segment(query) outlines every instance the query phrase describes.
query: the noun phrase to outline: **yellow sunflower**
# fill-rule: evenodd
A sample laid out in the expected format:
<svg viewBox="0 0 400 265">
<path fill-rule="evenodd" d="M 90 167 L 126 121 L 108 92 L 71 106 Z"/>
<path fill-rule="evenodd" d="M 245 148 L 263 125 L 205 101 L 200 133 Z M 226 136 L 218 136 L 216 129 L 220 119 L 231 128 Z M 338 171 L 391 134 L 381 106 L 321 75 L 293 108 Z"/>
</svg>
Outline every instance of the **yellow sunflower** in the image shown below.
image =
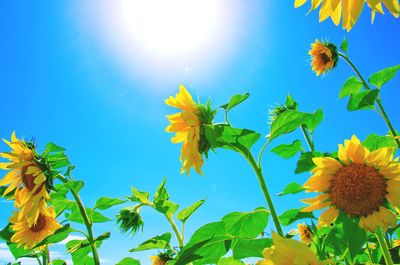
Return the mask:
<svg viewBox="0 0 400 265">
<path fill-rule="evenodd" d="M 307 224 L 301 223 L 303 224 L 298 224 L 297 226 L 298 230 L 297 228 L 300 238 L 301 242 L 302 242 L 308 245 L 312 243 L 313 239 L 312 233 Z"/>
<path fill-rule="evenodd" d="M 14 191 L 14 195 L 9 198 L 15 199 L 15 206 L 19 208 L 23 208 L 22 211 L 26 213 L 30 224 L 34 224 L 39 215 L 40 205 L 41 201 L 50 198 L 46 189 L 46 176 L 35 160 L 35 153 L 33 145 L 17 138 L 14 131 L 11 137 L 11 141 L 4 140 L 7 145 L 11 148 L 11 152 L 6 152 L 0 153 L 0 157 L 2 157 L 9 160 L 9 162 L 0 162 L 0 169 L 9 170 L 9 171 L 0 181 L 0 186 L 8 186 L 3 195 L 4 196 Z"/>
<path fill-rule="evenodd" d="M 170 259 L 166 257 L 165 258 L 163 254 L 161 254 L 156 256 L 152 256 L 148 257 L 152 260 L 152 265 L 166 265 Z"/>
<path fill-rule="evenodd" d="M 316 39 L 314 43 L 311 44 L 311 49 L 309 50 L 309 54 L 311 57 L 311 63 L 312 69 L 316 74 L 318 76 L 324 74 L 328 71 L 333 69 L 337 64 L 338 60 L 338 56 L 337 49 L 335 45 L 327 42 L 323 43 Z"/>
<path fill-rule="evenodd" d="M 19 217 L 20 213 L 16 211 L 13 216 L 9 219 L 11 229 L 15 232 L 11 238 L 11 242 L 17 243 L 19 247 L 20 245 L 27 249 L 31 249 L 35 247 L 35 245 L 39 243 L 47 237 L 53 234 L 58 229 L 62 227 L 55 218 L 55 210 L 51 207 L 45 211 L 49 215 L 41 213 L 38 218 L 36 224 L 32 226 L 29 225 L 26 218 L 22 218 L 22 221 Z"/>
<path fill-rule="evenodd" d="M 358 138 L 354 134 L 350 140 L 345 140 L 345 145 L 339 144 L 338 156 L 339 160 L 328 157 L 323 157 L 313 158 L 313 161 L 317 167 L 312 170 L 313 174 L 304 185 L 307 192 L 319 192 L 323 194 L 302 201 L 311 205 L 301 210 L 305 212 L 317 210 L 329 207 L 320 216 L 318 222 L 319 227 L 333 223 L 336 220 L 341 210 L 349 216 L 359 218 L 359 225 L 366 230 L 373 232 L 379 227 L 385 230 L 396 225 L 396 217 L 388 203 L 395 207 L 400 207 L 400 164 L 397 159 L 393 160 L 394 148 L 385 147 L 371 152 L 361 144 Z"/>
<path fill-rule="evenodd" d="M 264 259 L 257 262 L 256 265 L 296 265 L 301 264 L 314 265 L 318 265 L 329 264 L 325 261 L 319 261 L 315 253 L 309 248 L 304 244 L 295 240 L 281 237 L 277 233 L 273 232 L 272 237 L 273 242 L 273 246 L 269 248 L 264 249 L 263 254 Z"/>
<path fill-rule="evenodd" d="M 204 135 L 202 135 L 202 125 L 211 123 L 215 115 L 215 111 L 211 110 L 210 106 L 205 106 L 200 104 L 196 104 L 190 94 L 182 84 L 179 91 L 175 97 L 170 97 L 164 102 L 169 106 L 182 110 L 183 111 L 172 115 L 168 115 L 167 117 L 171 124 L 166 129 L 167 132 L 176 132 L 175 136 L 170 140 L 174 143 L 182 143 L 182 146 L 180 159 L 182 163 L 181 173 L 189 174 L 192 167 L 200 174 L 202 174 L 201 168 L 204 162 L 202 155 L 203 153 L 207 154 L 209 148 Z"/>
<path fill-rule="evenodd" d="M 322 3 L 319 14 L 319 22 L 323 21 L 330 17 L 336 26 L 339 24 L 342 16 L 342 27 L 348 31 L 350 31 L 358 19 L 362 11 L 365 1 L 371 9 L 372 14 L 371 17 L 371 22 L 373 23 L 375 16 L 376 12 L 384 14 L 382 2 L 394 17 L 399 17 L 400 9 L 399 0 L 331 0 L 312 0 L 310 12 L 319 7 Z M 294 4 L 295 8 L 299 7 L 305 4 L 308 0 L 295 0 Z"/>
</svg>

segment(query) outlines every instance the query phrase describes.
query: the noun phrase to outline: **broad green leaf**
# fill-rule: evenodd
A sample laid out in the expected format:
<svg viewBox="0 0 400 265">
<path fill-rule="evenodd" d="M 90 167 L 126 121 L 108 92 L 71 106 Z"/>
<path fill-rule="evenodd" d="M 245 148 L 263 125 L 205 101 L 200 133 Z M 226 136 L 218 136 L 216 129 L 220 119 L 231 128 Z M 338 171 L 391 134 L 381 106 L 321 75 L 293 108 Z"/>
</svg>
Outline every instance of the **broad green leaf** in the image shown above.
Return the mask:
<svg viewBox="0 0 400 265">
<path fill-rule="evenodd" d="M 228 126 L 224 124 L 219 124 L 217 125 L 209 125 L 205 127 L 205 131 L 206 137 L 212 148 L 221 148 L 232 149 L 234 150 L 238 148 L 243 151 L 245 150 L 249 150 L 256 141 L 260 138 L 260 134 L 250 130 L 244 129 L 235 128 Z"/>
<path fill-rule="evenodd" d="M 233 257 L 236 259 L 239 259 L 251 257 L 262 257 L 262 251 L 266 248 L 271 246 L 272 244 L 272 240 L 268 238 L 254 239 L 239 238 L 234 241 L 232 249 L 233 253 Z"/>
<path fill-rule="evenodd" d="M 309 117 L 304 121 L 304 125 L 309 129 L 312 134 L 313 132 L 318 125 L 322 122 L 323 118 L 323 114 L 322 109 L 319 109 L 313 113 L 309 114 Z"/>
<path fill-rule="evenodd" d="M 165 249 L 169 246 L 171 238 L 171 233 L 166 233 L 159 236 L 156 236 L 142 243 L 137 247 L 130 250 L 128 251 L 132 252 L 135 252 L 148 250 L 155 249 Z"/>
<path fill-rule="evenodd" d="M 227 111 L 227 112 L 233 108 L 247 99 L 250 95 L 251 94 L 247 93 L 245 94 L 239 94 L 232 96 L 229 102 L 228 103 L 221 106 L 219 106 Z"/>
<path fill-rule="evenodd" d="M 44 239 L 43 241 L 36 245 L 36 247 L 39 247 L 47 244 L 51 244 L 58 243 L 62 241 L 67 238 L 70 233 L 74 231 L 73 230 L 68 223 L 66 225 L 55 231 L 54 234 L 51 235 Z"/>
<path fill-rule="evenodd" d="M 19 247 L 18 246 L 16 243 L 7 243 L 8 248 L 14 257 L 16 259 L 24 257 L 32 257 L 30 258 L 40 257 L 41 255 L 39 251 L 35 250 L 27 250 L 22 247 L 23 246 Z"/>
<path fill-rule="evenodd" d="M 10 242 L 11 240 L 12 235 L 13 237 L 13 232 L 10 227 L 10 224 L 8 224 L 5 228 L 0 231 L 0 238 L 7 242 Z"/>
<path fill-rule="evenodd" d="M 79 193 L 82 188 L 83 188 L 84 184 L 84 182 L 82 181 L 75 181 L 71 180 L 65 184 L 65 186 L 72 190 L 76 193 Z"/>
<path fill-rule="evenodd" d="M 232 236 L 228 235 L 224 222 L 213 222 L 215 223 L 210 223 L 203 226 L 196 231 L 194 233 L 191 238 L 187 244 L 182 250 L 179 256 L 185 256 L 187 252 L 191 252 L 191 255 L 196 257 L 191 262 L 195 260 L 201 264 L 208 264 L 217 263 L 219 259 L 227 253 L 229 249 L 231 244 Z M 176 263 L 176 265 L 182 264 L 186 264 L 190 261 L 182 260 L 182 263 Z M 192 248 L 199 244 L 199 246 L 194 249 Z"/>
<path fill-rule="evenodd" d="M 169 195 L 165 187 L 166 181 L 167 180 L 165 177 L 164 179 L 160 185 L 158 187 L 155 193 L 153 201 L 155 203 L 159 203 L 165 200 L 167 200 L 169 199 Z"/>
<path fill-rule="evenodd" d="M 289 144 L 282 144 L 275 147 L 270 151 L 286 159 L 290 158 L 297 154 L 299 151 L 303 150 L 302 145 L 300 140 L 296 140 Z"/>
<path fill-rule="evenodd" d="M 297 163 L 296 170 L 295 168 L 295 173 L 297 174 L 305 172 L 308 172 L 315 167 L 315 165 L 312 160 L 312 158 L 316 157 L 320 157 L 324 156 L 324 154 L 320 152 L 306 152 L 302 153 Z"/>
<path fill-rule="evenodd" d="M 54 143 L 50 142 L 46 144 L 45 152 L 47 153 L 56 152 L 64 152 L 65 150 L 65 148 L 61 147 Z"/>
<path fill-rule="evenodd" d="M 94 208 L 97 209 L 101 210 L 105 210 L 113 206 L 121 204 L 125 202 L 126 202 L 126 200 L 122 200 L 117 198 L 103 197 L 102 197 L 97 200 Z"/>
<path fill-rule="evenodd" d="M 354 93 L 358 93 L 363 87 L 363 83 L 356 78 L 358 77 L 352 76 L 351 77 L 347 79 L 341 89 L 339 96 L 340 99 L 350 95 Z"/>
<path fill-rule="evenodd" d="M 165 214 L 167 217 L 172 218 L 175 213 L 179 207 L 179 205 L 171 201 L 167 200 L 163 201 L 161 201 L 155 204 L 155 209 L 161 213 Z"/>
<path fill-rule="evenodd" d="M 360 228 L 359 224 L 358 226 L 358 221 L 353 218 L 349 218 L 344 214 L 342 213 L 339 217 L 337 221 L 342 223 L 344 238 L 346 242 L 349 249 L 349 253 L 352 259 L 354 259 L 355 258 L 357 254 L 359 254 L 363 251 L 363 247 L 367 240 L 367 234 L 364 229 Z"/>
<path fill-rule="evenodd" d="M 343 52 L 347 53 L 348 47 L 348 42 L 346 38 L 345 37 L 340 46 L 340 48 Z"/>
<path fill-rule="evenodd" d="M 306 120 L 310 117 L 310 113 L 305 113 L 293 110 L 287 110 L 281 114 L 272 122 L 271 126 L 271 130 L 269 136 L 269 141 L 271 141 L 281 135 L 291 132 L 295 130 L 302 125 L 303 125 Z"/>
<path fill-rule="evenodd" d="M 380 148 L 385 147 L 395 147 L 397 146 L 395 141 L 393 137 L 387 136 L 380 136 L 376 134 L 371 134 L 364 140 L 363 145 L 371 151 L 374 151 Z"/>
<path fill-rule="evenodd" d="M 377 72 L 370 76 L 369 81 L 370 83 L 378 88 L 380 88 L 386 83 L 392 79 L 400 68 L 400 63 L 399 65 L 388 67 L 378 72 Z"/>
<path fill-rule="evenodd" d="M 239 260 L 236 260 L 232 257 L 222 257 L 224 258 L 220 258 L 219 262 L 218 260 L 218 265 L 244 265 L 246 264 Z"/>
<path fill-rule="evenodd" d="M 147 203 L 149 202 L 149 194 L 148 192 L 140 191 L 133 187 L 132 188 L 132 196 L 129 197 L 130 200 L 134 202 Z"/>
<path fill-rule="evenodd" d="M 251 212 L 234 212 L 227 215 L 222 218 L 222 220 L 226 225 L 227 232 L 231 235 L 235 236 L 240 237 L 254 238 L 258 236 L 263 232 L 266 227 L 268 222 L 269 214 L 267 210 L 263 208 L 258 208 Z"/>
<path fill-rule="evenodd" d="M 141 264 L 140 261 L 137 260 L 133 258 L 129 257 L 125 257 L 125 258 L 118 262 L 116 265 L 139 265 Z"/>
<path fill-rule="evenodd" d="M 293 183 L 290 183 L 285 187 L 283 191 L 277 194 L 278 195 L 280 196 L 290 194 L 296 194 L 304 190 L 304 187 L 301 185 L 295 182 L 291 182 Z"/>
<path fill-rule="evenodd" d="M 78 205 L 74 205 L 71 209 L 70 212 L 65 213 L 65 217 L 70 221 L 82 224 L 84 224 L 84 222 L 81 215 L 78 207 L 76 206 Z M 91 217 L 91 219 L 93 223 L 107 222 L 111 220 L 99 212 L 97 211 L 91 211 L 94 209 L 89 208 L 85 208 L 88 215 L 89 214 Z"/>
<path fill-rule="evenodd" d="M 50 265 L 67 265 L 67 264 L 64 260 L 58 259 L 51 261 Z"/>
<path fill-rule="evenodd" d="M 94 262 L 92 257 L 88 256 L 89 253 L 91 253 L 91 249 L 89 241 L 85 239 L 86 240 L 72 240 L 67 243 L 66 246 L 68 252 L 71 253 L 72 260 L 74 265 L 94 265 Z M 96 241 L 95 244 L 98 249 L 101 245 L 102 241 Z"/>
<path fill-rule="evenodd" d="M 52 206 L 53 206 L 57 215 L 59 215 L 64 211 L 68 209 L 69 210 L 70 210 L 77 206 L 76 202 L 71 200 L 65 199 L 52 199 L 51 202 Z"/>
<path fill-rule="evenodd" d="M 186 222 L 187 219 L 206 201 L 204 200 L 200 200 L 194 203 L 190 206 L 180 211 L 177 215 L 177 219 L 183 222 L 183 223 Z"/>
<path fill-rule="evenodd" d="M 202 259 L 204 257 L 197 254 L 195 253 L 205 245 L 211 241 L 211 239 L 206 239 L 194 244 L 190 247 L 186 246 L 178 255 L 175 260 L 171 261 L 171 265 L 186 265 L 196 260 Z"/>
<path fill-rule="evenodd" d="M 349 103 L 348 101 L 347 109 L 348 111 L 365 110 L 372 109 L 374 108 L 374 104 L 376 99 L 379 94 L 379 90 L 375 89 L 371 90 L 364 90 L 356 93 L 352 93 L 350 96 Z"/>
<path fill-rule="evenodd" d="M 286 211 L 278 217 L 282 225 L 289 225 L 297 221 L 298 220 L 308 218 L 315 219 L 313 213 L 309 212 L 300 212 L 300 209 L 291 209 Z"/>
</svg>

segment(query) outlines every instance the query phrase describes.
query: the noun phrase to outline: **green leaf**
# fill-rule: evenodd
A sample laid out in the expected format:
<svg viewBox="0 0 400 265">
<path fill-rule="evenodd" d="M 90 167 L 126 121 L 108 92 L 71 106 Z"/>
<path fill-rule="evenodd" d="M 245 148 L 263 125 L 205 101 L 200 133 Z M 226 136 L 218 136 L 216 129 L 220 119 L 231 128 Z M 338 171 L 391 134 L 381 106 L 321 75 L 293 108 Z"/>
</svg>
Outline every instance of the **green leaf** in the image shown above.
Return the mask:
<svg viewBox="0 0 400 265">
<path fill-rule="evenodd" d="M 168 200 L 164 200 L 166 201 L 162 201 L 155 204 L 155 209 L 161 213 L 166 215 L 167 217 L 172 218 L 175 213 L 179 207 L 179 205 L 175 203 Z"/>
<path fill-rule="evenodd" d="M 226 113 L 227 112 L 233 108 L 247 99 L 250 95 L 251 94 L 248 93 L 244 94 L 239 94 L 232 96 L 229 102 L 228 103 L 221 106 L 220 107 L 224 109 L 225 109 Z"/>
<path fill-rule="evenodd" d="M 234 245 L 232 249 L 233 251 L 233 256 L 235 259 L 239 259 L 251 257 L 262 257 L 262 251 L 266 248 L 271 246 L 272 244 L 272 240 L 268 238 L 255 239 L 251 239 L 239 238 L 234 241 Z"/>
<path fill-rule="evenodd" d="M 249 150 L 255 142 L 257 142 L 261 135 L 251 130 L 244 129 L 234 128 L 224 124 L 219 124 L 217 125 L 207 125 L 205 128 L 206 137 L 212 148 L 223 148 L 235 150 L 239 148 L 243 151 L 245 150 Z"/>
<path fill-rule="evenodd" d="M 380 88 L 386 83 L 392 79 L 400 68 L 400 64 L 390 67 L 388 67 L 378 72 L 377 72 L 370 76 L 369 80 L 369 84 L 370 83 L 378 88 Z"/>
<path fill-rule="evenodd" d="M 220 258 L 219 262 L 218 260 L 218 265 L 245 265 L 242 261 L 238 260 L 236 260 L 232 257 L 222 257 L 224 258 Z"/>
<path fill-rule="evenodd" d="M 293 98 L 289 93 L 286 99 L 285 105 L 287 109 L 292 110 L 297 110 L 298 108 L 298 104 Z"/>
<path fill-rule="evenodd" d="M 167 200 L 169 199 L 169 195 L 165 187 L 166 181 L 167 180 L 165 177 L 164 179 L 160 185 L 158 187 L 155 193 L 153 201 L 155 203 L 159 203 L 165 200 Z"/>
<path fill-rule="evenodd" d="M 301 185 L 295 182 L 291 182 L 293 183 L 290 183 L 285 187 L 283 191 L 277 194 L 278 195 L 280 196 L 290 194 L 296 194 L 304 190 L 304 187 Z"/>
<path fill-rule="evenodd" d="M 337 221 L 342 223 L 344 238 L 346 242 L 349 249 L 349 253 L 352 259 L 354 259 L 355 258 L 357 254 L 359 254 L 363 251 L 363 247 L 367 240 L 367 234 L 364 229 L 360 228 L 359 224 L 358 226 L 358 221 L 354 218 L 350 218 L 345 215 L 346 214 L 341 213 Z"/>
<path fill-rule="evenodd" d="M 84 184 L 84 182 L 82 181 L 75 181 L 71 180 L 69 181 L 64 185 L 68 188 L 72 190 L 76 193 L 79 193 L 82 188 L 83 188 Z"/>
<path fill-rule="evenodd" d="M 177 219 L 184 223 L 190 216 L 206 201 L 204 200 L 200 200 L 194 203 L 190 206 L 180 211 L 177 215 Z"/>
<path fill-rule="evenodd" d="M 46 153 L 57 152 L 64 152 L 65 150 L 65 148 L 59 146 L 52 142 L 50 142 L 46 144 L 46 148 L 45 151 Z"/>
<path fill-rule="evenodd" d="M 340 48 L 343 52 L 347 53 L 348 47 L 348 42 L 346 38 L 345 37 L 340 46 Z"/>
<path fill-rule="evenodd" d="M 269 136 L 269 141 L 271 141 L 281 135 L 291 132 L 295 130 L 302 125 L 303 125 L 306 120 L 309 119 L 310 115 L 309 113 L 305 113 L 293 110 L 287 110 L 279 115 L 272 123 L 271 126 L 271 130 Z"/>
<path fill-rule="evenodd" d="M 108 209 L 113 206 L 125 203 L 126 201 L 127 200 L 122 200 L 117 198 L 103 197 L 102 197 L 97 200 L 94 208 L 96 209 L 96 208 L 100 210 L 104 210 Z"/>
<path fill-rule="evenodd" d="M 155 249 L 165 249 L 169 246 L 171 238 L 171 233 L 166 233 L 159 236 L 156 236 L 142 243 L 137 247 L 130 250 L 128 251 L 132 252 L 135 252 L 148 250 Z"/>
<path fill-rule="evenodd" d="M 316 157 L 320 157 L 324 156 L 324 154 L 320 152 L 306 152 L 302 153 L 297 163 L 296 170 L 295 168 L 295 173 L 297 174 L 305 172 L 308 172 L 315 167 L 315 165 L 312 160 L 312 158 Z"/>
<path fill-rule="evenodd" d="M 51 244 L 58 243 L 62 241 L 67 238 L 70 233 L 74 231 L 73 230 L 68 223 L 66 225 L 55 231 L 54 234 L 51 235 L 46 238 L 38 244 L 35 246 L 38 247 L 48 244 Z"/>
<path fill-rule="evenodd" d="M 269 216 L 269 212 L 263 208 L 258 208 L 251 212 L 234 212 L 227 215 L 222 218 L 222 222 L 226 223 L 226 229 L 229 234 L 234 236 L 241 237 L 254 238 L 258 236 L 263 232 L 267 225 Z"/>
<path fill-rule="evenodd" d="M 352 76 L 351 77 L 347 79 L 342 87 L 339 95 L 339 99 L 349 96 L 354 93 L 358 93 L 363 87 L 363 83 L 356 78 L 358 77 Z"/>
<path fill-rule="evenodd" d="M 147 192 L 140 191 L 133 187 L 132 188 L 132 196 L 129 197 L 130 200 L 134 202 L 147 203 L 149 202 L 149 193 Z"/>
<path fill-rule="evenodd" d="M 51 261 L 50 265 L 67 265 L 67 264 L 64 260 L 58 259 Z"/>
<path fill-rule="evenodd" d="M 323 114 L 322 109 L 319 109 L 313 113 L 309 114 L 309 117 L 304 121 L 304 125 L 309 129 L 312 134 L 313 132 L 318 125 L 322 122 L 323 118 Z"/>
<path fill-rule="evenodd" d="M 86 240 L 73 240 L 69 241 L 66 245 L 67 250 L 71 253 L 72 260 L 74 265 L 94 265 L 94 262 L 92 257 L 88 256 L 88 255 L 91 251 L 91 249 L 89 241 L 85 239 Z M 101 241 L 96 241 L 95 243 L 98 248 L 101 245 Z"/>
<path fill-rule="evenodd" d="M 297 154 L 299 151 L 303 150 L 302 145 L 300 140 L 296 140 L 289 144 L 282 144 L 275 147 L 270 151 L 286 159 L 290 158 Z"/>
<path fill-rule="evenodd" d="M 69 213 L 65 213 L 65 217 L 70 221 L 82 224 L 84 224 L 84 222 L 80 213 L 78 206 L 75 203 L 71 208 Z M 92 219 L 91 217 L 93 223 L 107 222 L 111 220 L 99 212 L 98 211 L 94 211 L 92 212 L 93 209 L 86 207 L 86 211 L 89 215 L 91 212 Z"/>
<path fill-rule="evenodd" d="M 118 262 L 116 265 L 140 265 L 140 262 L 137 260 L 133 258 L 129 257 L 125 257 L 125 258 Z"/>
<path fill-rule="evenodd" d="M 182 250 L 178 257 L 177 261 L 175 265 L 183 265 L 195 260 L 201 264 L 208 264 L 217 263 L 219 259 L 227 253 L 229 249 L 231 244 L 232 236 L 228 235 L 224 222 L 213 222 L 215 223 L 210 223 L 203 226 L 196 231 L 194 233 L 191 238 L 187 244 Z"/>
<path fill-rule="evenodd" d="M 379 90 L 375 89 L 371 90 L 366 90 L 350 94 L 350 99 L 348 103 L 347 108 L 348 111 L 363 110 L 373 109 L 374 108 L 374 104 L 376 99 L 379 94 Z"/>
<path fill-rule="evenodd" d="M 279 219 L 282 225 L 289 225 L 297 221 L 298 220 L 308 218 L 316 219 L 313 214 L 314 213 L 308 212 L 301 212 L 300 209 L 292 209 L 285 211 L 281 216 L 280 214 Z"/>
<path fill-rule="evenodd" d="M 7 243 L 10 252 L 11 252 L 15 259 L 16 259 L 24 257 L 28 257 L 33 258 L 42 256 L 41 255 L 41 253 L 35 250 L 27 250 L 22 247 L 23 246 L 19 247 L 18 246 L 16 243 Z"/>
<path fill-rule="evenodd" d="M 363 145 L 370 151 L 374 151 L 380 148 L 385 147 L 395 147 L 397 146 L 395 141 L 393 137 L 387 136 L 380 136 L 376 134 L 371 134 L 364 140 Z"/>
</svg>

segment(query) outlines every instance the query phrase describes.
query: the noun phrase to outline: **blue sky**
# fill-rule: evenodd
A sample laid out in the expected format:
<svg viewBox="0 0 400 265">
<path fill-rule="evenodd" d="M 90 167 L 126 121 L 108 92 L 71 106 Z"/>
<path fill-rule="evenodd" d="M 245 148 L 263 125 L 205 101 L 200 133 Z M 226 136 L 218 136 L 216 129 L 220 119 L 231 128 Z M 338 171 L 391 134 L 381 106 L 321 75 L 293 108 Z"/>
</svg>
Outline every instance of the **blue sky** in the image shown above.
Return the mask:
<svg viewBox="0 0 400 265">
<path fill-rule="evenodd" d="M 352 74 L 348 66 L 341 61 L 335 71 L 323 77 L 316 77 L 311 71 L 307 53 L 310 45 L 316 38 L 329 40 L 338 44 L 346 37 L 349 43 L 349 54 L 366 77 L 384 67 L 400 63 L 399 41 L 400 23 L 389 14 L 377 16 L 374 24 L 370 25 L 370 13 L 366 8 L 350 34 L 328 21 L 319 25 L 316 11 L 306 16 L 309 7 L 294 9 L 292 1 L 233 1 L 219 0 L 221 19 L 206 45 L 188 52 L 171 54 L 146 50 L 131 39 L 122 38 L 125 33 L 112 35 L 120 29 L 109 23 L 119 16 L 111 8 L 113 1 L 81 1 L 73 0 L 50 3 L 43 1 L 0 1 L 0 59 L 1 107 L 3 111 L 0 133 L 1 137 L 8 139 L 14 129 L 20 137 L 35 137 L 40 147 L 50 141 L 65 147 L 72 163 L 76 164 L 75 177 L 84 180 L 86 184 L 82 194 L 84 202 L 91 206 L 99 196 L 121 197 L 129 195 L 131 186 L 152 192 L 165 176 L 169 179 L 167 185 L 172 200 L 184 207 L 202 198 L 207 198 L 206 202 L 187 224 L 188 237 L 200 225 L 213 221 L 232 211 L 248 211 L 265 204 L 256 179 L 250 168 L 240 156 L 232 152 L 220 150 L 210 155 L 203 168 L 204 177 L 193 173 L 188 177 L 180 174 L 179 152 L 181 146 L 170 143 L 171 135 L 163 132 L 168 123 L 165 115 L 175 112 L 164 104 L 164 99 L 178 91 L 179 84 L 185 84 L 194 96 L 204 101 L 210 97 L 215 107 L 224 104 L 232 94 L 250 92 L 251 97 L 229 115 L 233 125 L 255 130 L 265 135 L 269 132 L 267 112 L 270 106 L 283 101 L 288 93 L 292 94 L 305 112 L 323 107 L 325 119 L 315 133 L 316 149 L 323 151 L 335 151 L 338 143 L 354 134 L 362 138 L 372 133 L 386 134 L 387 128 L 378 115 L 372 111 L 346 112 L 346 100 L 337 100 L 342 83 Z M 100 249 L 100 255 L 112 265 L 127 255 L 142 259 L 144 264 L 151 264 L 147 257 L 150 253 L 135 256 L 126 251 L 149 237 L 162 233 L 169 228 L 164 218 L 146 208 L 142 214 L 145 221 L 144 232 L 132 238 L 118 232 L 113 222 L 97 225 L 96 234 L 111 230 L 112 236 Z M 293 175 L 296 159 L 284 160 L 269 152 L 264 155 L 264 167 L 271 193 L 276 194 L 288 183 L 294 181 L 302 183 L 309 174 Z M 382 91 L 382 100 L 396 128 L 400 128 L 398 104 L 400 77 L 396 76 Z M 299 206 L 299 196 L 273 198 L 280 213 L 289 208 Z M 4 227 L 11 212 L 11 203 L 1 203 L 0 225 Z M 298 133 L 280 138 L 273 146 L 279 143 L 288 143 L 302 136 Z M 115 215 L 116 209 L 108 212 L 109 217 Z M 220 111 L 216 121 L 223 121 Z M 263 143 L 254 146 L 255 153 Z M 64 249 L 57 245 L 57 252 Z M 3 143 L 1 150 L 7 149 Z"/>
</svg>

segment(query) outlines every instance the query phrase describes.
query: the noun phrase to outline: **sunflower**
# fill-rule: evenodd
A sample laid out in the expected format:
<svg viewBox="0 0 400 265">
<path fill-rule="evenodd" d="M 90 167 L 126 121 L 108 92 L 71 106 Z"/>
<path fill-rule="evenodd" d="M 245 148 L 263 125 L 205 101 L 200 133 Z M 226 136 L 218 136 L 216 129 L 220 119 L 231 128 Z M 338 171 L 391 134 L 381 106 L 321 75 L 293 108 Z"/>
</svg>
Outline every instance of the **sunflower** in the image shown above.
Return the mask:
<svg viewBox="0 0 400 265">
<path fill-rule="evenodd" d="M 11 199 L 15 199 L 15 206 L 23 209 L 22 211 L 27 213 L 29 222 L 31 225 L 35 223 L 39 213 L 41 201 L 50 198 L 46 189 L 46 182 L 47 178 L 44 172 L 36 161 L 36 157 L 35 148 L 33 144 L 17 138 L 14 131 L 11 137 L 11 141 L 4 140 L 7 145 L 11 148 L 11 152 L 6 152 L 0 153 L 0 157 L 2 157 L 9 160 L 9 162 L 0 162 L 0 169 L 9 170 L 9 171 L 0 181 L 0 186 L 8 186 L 2 196 L 15 192 L 13 196 L 9 197 Z"/>
<path fill-rule="evenodd" d="M 297 228 L 300 238 L 301 242 L 302 242 L 308 245 L 312 243 L 312 233 L 308 226 L 307 225 L 303 223 L 304 224 L 298 224 L 297 226 L 298 230 Z"/>
<path fill-rule="evenodd" d="M 171 124 L 166 129 L 167 132 L 176 132 L 175 136 L 170 140 L 174 143 L 182 143 L 182 146 L 180 159 L 182 163 L 181 173 L 189 174 L 192 167 L 196 170 L 197 173 L 202 174 L 201 168 L 204 162 L 202 155 L 203 153 L 207 155 L 209 149 L 209 145 L 205 138 L 203 125 L 212 123 L 212 121 L 215 115 L 215 111 L 211 109 L 210 105 L 205 106 L 194 102 L 192 97 L 182 84 L 179 91 L 175 97 L 170 97 L 164 102 L 169 106 L 182 110 L 183 111 L 172 115 L 168 115 L 167 117 Z"/>
<path fill-rule="evenodd" d="M 152 265 L 165 265 L 169 262 L 168 261 L 172 260 L 172 259 L 168 253 L 160 253 L 160 254 L 156 256 L 151 256 L 149 257 L 151 261 L 152 259 Z"/>
<path fill-rule="evenodd" d="M 363 0 L 312 0 L 310 12 L 319 7 L 322 3 L 319 14 L 319 22 L 323 21 L 330 17 L 334 24 L 338 25 L 342 16 L 342 27 L 348 31 L 350 31 L 358 19 L 362 11 L 365 1 Z M 373 23 L 375 16 L 376 12 L 384 14 L 382 2 L 394 17 L 399 17 L 400 9 L 399 0 L 366 0 L 367 4 L 371 9 L 371 22 Z M 295 8 L 299 7 L 305 4 L 308 0 L 295 0 L 294 4 Z"/>
<path fill-rule="evenodd" d="M 318 222 L 319 227 L 333 223 L 336 219 L 341 211 L 351 217 L 359 218 L 359 226 L 373 233 L 379 227 L 385 230 L 396 225 L 396 217 L 389 204 L 395 207 L 400 207 L 400 164 L 397 159 L 393 160 L 394 148 L 384 147 L 371 152 L 361 144 L 358 138 L 354 134 L 350 140 L 345 140 L 344 146 L 340 143 L 338 153 L 338 160 L 328 157 L 321 157 L 313 158 L 313 161 L 317 167 L 312 170 L 313 174 L 304 185 L 307 192 L 322 192 L 317 196 L 302 201 L 311 205 L 302 209 L 303 213 L 321 209 L 328 207 L 320 216 Z"/>
<path fill-rule="evenodd" d="M 311 49 L 309 50 L 309 54 L 311 57 L 312 61 L 311 63 L 312 69 L 316 74 L 318 76 L 325 73 L 329 70 L 331 70 L 337 65 L 338 59 L 337 47 L 334 44 L 326 42 L 320 42 L 317 38 L 314 43 L 311 44 Z"/>
<path fill-rule="evenodd" d="M 269 248 L 265 248 L 263 252 L 264 259 L 257 262 L 256 265 L 295 265 L 299 264 L 316 265 L 329 264 L 325 261 L 319 261 L 315 253 L 309 248 L 304 244 L 295 240 L 281 237 L 277 233 L 273 232 L 272 234 L 273 246 Z"/>
<path fill-rule="evenodd" d="M 36 224 L 30 226 L 26 218 L 20 218 L 20 212 L 14 212 L 14 215 L 9 219 L 11 229 L 15 232 L 11 238 L 11 242 L 17 243 L 19 247 L 20 245 L 27 249 L 31 249 L 35 247 L 35 245 L 39 243 L 47 237 L 53 234 L 58 229 L 62 227 L 55 218 L 55 210 L 51 207 L 45 210 L 47 214 L 41 213 L 38 218 Z"/>
</svg>

